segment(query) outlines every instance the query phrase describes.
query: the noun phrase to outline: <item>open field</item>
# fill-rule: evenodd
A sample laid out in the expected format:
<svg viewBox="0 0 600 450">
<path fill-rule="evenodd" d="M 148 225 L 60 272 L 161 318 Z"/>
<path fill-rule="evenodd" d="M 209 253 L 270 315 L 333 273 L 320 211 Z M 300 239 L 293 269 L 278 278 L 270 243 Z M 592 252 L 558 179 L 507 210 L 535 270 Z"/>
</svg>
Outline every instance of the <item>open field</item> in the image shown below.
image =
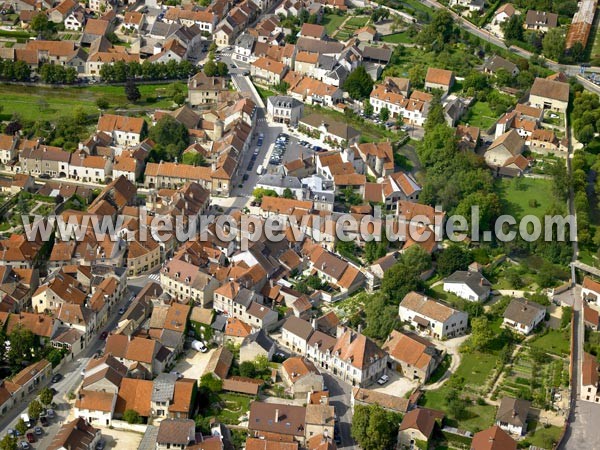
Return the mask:
<svg viewBox="0 0 600 450">
<path fill-rule="evenodd" d="M 382 36 L 381 39 L 384 42 L 398 44 L 405 44 L 410 43 L 413 41 L 413 37 L 412 39 L 407 32 L 398 32 L 400 33 L 396 33 L 388 35 Z"/>
<path fill-rule="evenodd" d="M 552 183 L 550 180 L 529 178 L 509 179 L 501 178 L 498 183 L 498 192 L 503 202 L 503 213 L 511 215 L 518 219 L 530 214 L 541 217 L 547 212 L 553 202 L 554 196 L 552 192 Z"/>
<path fill-rule="evenodd" d="M 13 113 L 17 113 L 25 120 L 54 119 L 59 116 L 72 114 L 75 107 L 81 107 L 87 113 L 97 113 L 98 109 L 95 103 L 98 98 L 105 97 L 109 100 L 110 108 L 168 108 L 173 106 L 172 100 L 163 93 L 168 84 L 152 84 L 138 85 L 143 100 L 134 105 L 129 103 L 126 98 L 123 86 L 108 86 L 100 85 L 85 87 L 36 87 L 30 86 L 24 87 L 16 85 L 0 84 L 0 98 L 2 98 L 3 111 L 0 117 L 5 120 L 9 120 Z M 187 89 L 185 83 L 181 83 L 183 88 Z"/>
<path fill-rule="evenodd" d="M 328 36 L 332 36 L 335 31 L 338 30 L 345 19 L 345 16 L 341 16 L 336 14 L 331 13 L 327 13 L 323 15 L 321 23 L 325 28 Z"/>
<path fill-rule="evenodd" d="M 461 123 L 468 123 L 469 125 L 478 127 L 483 130 L 487 130 L 495 123 L 498 118 L 492 111 L 489 106 L 488 102 L 476 101 L 469 109 L 467 114 L 462 118 Z"/>
</svg>

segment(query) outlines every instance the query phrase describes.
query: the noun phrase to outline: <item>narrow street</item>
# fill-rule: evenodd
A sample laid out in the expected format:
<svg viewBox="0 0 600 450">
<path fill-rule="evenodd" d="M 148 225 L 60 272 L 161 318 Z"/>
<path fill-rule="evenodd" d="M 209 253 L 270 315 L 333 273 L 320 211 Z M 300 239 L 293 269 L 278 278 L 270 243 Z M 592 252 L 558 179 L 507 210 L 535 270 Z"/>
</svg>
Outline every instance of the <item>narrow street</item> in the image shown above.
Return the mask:
<svg viewBox="0 0 600 450">
<path fill-rule="evenodd" d="M 36 443 L 32 444 L 33 449 L 45 449 L 49 447 L 51 441 L 67 417 L 72 406 L 67 399 L 69 392 L 75 392 L 82 379 L 81 372 L 95 353 L 103 348 L 104 343 L 95 336 L 91 340 L 86 348 L 75 359 L 65 363 L 58 373 L 64 376 L 58 383 L 51 383 L 49 379 L 46 384 L 40 386 L 0 418 L 0 435 L 4 436 L 9 428 L 13 428 L 22 414 L 27 412 L 28 405 L 37 395 L 42 388 L 46 386 L 54 388 L 57 392 L 53 401 L 58 405 L 55 409 L 56 417 L 50 420 L 50 425 L 44 428 L 44 433 Z M 118 309 L 126 304 L 129 295 L 127 294 L 113 309 L 113 317 L 99 332 L 112 329 L 116 326 L 120 316 L 117 313 Z"/>
</svg>

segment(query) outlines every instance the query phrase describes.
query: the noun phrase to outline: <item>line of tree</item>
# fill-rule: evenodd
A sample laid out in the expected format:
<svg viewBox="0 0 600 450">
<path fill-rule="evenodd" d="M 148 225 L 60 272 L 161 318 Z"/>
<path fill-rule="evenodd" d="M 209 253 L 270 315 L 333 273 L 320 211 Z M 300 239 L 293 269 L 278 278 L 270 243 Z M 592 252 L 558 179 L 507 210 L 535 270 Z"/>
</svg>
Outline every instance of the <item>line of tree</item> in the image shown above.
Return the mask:
<svg viewBox="0 0 600 450">
<path fill-rule="evenodd" d="M 100 77 L 107 82 L 124 82 L 131 78 L 145 81 L 168 79 L 185 79 L 199 71 L 193 64 L 186 60 L 179 62 L 172 60 L 166 63 L 153 63 L 147 60 L 141 63 L 118 61 L 113 64 L 104 64 L 100 70 Z"/>
<path fill-rule="evenodd" d="M 45 83 L 52 84 L 72 84 L 76 82 L 77 78 L 77 70 L 73 67 L 68 67 L 52 64 L 45 64 L 41 66 L 38 72 L 41 80 Z"/>
<path fill-rule="evenodd" d="M 5 81 L 29 81 L 31 76 L 31 71 L 28 65 L 23 61 L 16 61 L 6 60 L 0 59 L 0 80 Z"/>
</svg>

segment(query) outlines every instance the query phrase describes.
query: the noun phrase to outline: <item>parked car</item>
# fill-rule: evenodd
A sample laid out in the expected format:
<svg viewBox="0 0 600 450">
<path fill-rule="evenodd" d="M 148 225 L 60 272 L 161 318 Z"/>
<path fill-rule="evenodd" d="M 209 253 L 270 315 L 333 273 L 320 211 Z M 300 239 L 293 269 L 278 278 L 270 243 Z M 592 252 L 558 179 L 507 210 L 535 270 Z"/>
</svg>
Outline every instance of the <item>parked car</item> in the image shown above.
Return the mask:
<svg viewBox="0 0 600 450">
<path fill-rule="evenodd" d="M 40 175 L 39 178 L 44 179 L 49 179 L 52 177 L 48 174 L 44 173 Z"/>
<path fill-rule="evenodd" d="M 192 348 L 203 353 L 205 353 L 209 350 L 208 349 L 206 345 L 204 342 L 198 340 L 194 340 L 191 345 Z"/>
<path fill-rule="evenodd" d="M 171 371 L 170 374 L 172 375 L 176 375 L 178 379 L 182 379 L 184 376 L 183 374 L 177 371 Z"/>
<path fill-rule="evenodd" d="M 247 181 L 249 177 L 249 176 L 246 172 L 243 176 L 243 181 Z"/>
<path fill-rule="evenodd" d="M 382 385 L 386 384 L 389 380 L 389 376 L 386 374 L 385 374 L 381 376 L 377 381 L 378 384 Z"/>
<path fill-rule="evenodd" d="M 41 427 L 37 426 L 36 426 L 34 430 L 35 435 L 40 436 L 43 434 L 43 431 Z"/>
<path fill-rule="evenodd" d="M 103 450 L 105 447 L 105 442 L 102 438 L 96 445 L 96 450 Z"/>
<path fill-rule="evenodd" d="M 62 374 L 58 373 L 54 375 L 53 375 L 51 379 L 52 384 L 53 383 L 56 383 L 62 380 L 63 377 Z"/>
<path fill-rule="evenodd" d="M 16 437 L 17 435 L 17 433 L 15 429 L 9 428 L 7 431 L 7 433 L 9 436 Z"/>
<path fill-rule="evenodd" d="M 54 418 L 55 414 L 54 410 L 52 409 L 47 409 L 47 412 L 48 418 Z"/>
<path fill-rule="evenodd" d="M 40 422 L 43 427 L 47 427 L 49 425 L 49 421 L 47 417 L 45 416 L 41 417 L 40 418 Z"/>
<path fill-rule="evenodd" d="M 26 438 L 29 443 L 33 443 L 37 441 L 36 440 L 34 433 L 30 432 L 29 431 L 26 435 Z"/>
<path fill-rule="evenodd" d="M 20 448 L 24 450 L 27 450 L 31 448 L 31 447 L 28 442 L 24 441 L 21 441 L 20 444 Z"/>
<path fill-rule="evenodd" d="M 106 331 L 104 331 L 100 334 L 99 339 L 102 340 L 106 340 L 108 335 L 108 332 Z"/>
<path fill-rule="evenodd" d="M 122 307 L 120 308 L 119 309 L 118 314 L 121 315 L 123 315 L 125 311 L 126 310 Z"/>
</svg>

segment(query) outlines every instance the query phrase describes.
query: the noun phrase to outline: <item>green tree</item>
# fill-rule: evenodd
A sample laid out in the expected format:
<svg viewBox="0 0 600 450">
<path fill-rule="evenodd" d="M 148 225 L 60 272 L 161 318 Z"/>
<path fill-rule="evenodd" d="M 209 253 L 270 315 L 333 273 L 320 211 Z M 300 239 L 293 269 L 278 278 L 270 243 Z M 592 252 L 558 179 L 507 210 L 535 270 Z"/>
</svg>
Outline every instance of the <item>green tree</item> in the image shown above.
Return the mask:
<svg viewBox="0 0 600 450">
<path fill-rule="evenodd" d="M 285 188 L 283 193 L 282 197 L 288 199 L 294 199 L 295 197 L 293 193 L 290 188 Z"/>
<path fill-rule="evenodd" d="M 477 317 L 471 319 L 471 336 L 470 341 L 473 347 L 478 350 L 483 350 L 487 348 L 490 344 L 494 338 L 494 333 L 489 323 L 489 321 L 485 315 Z"/>
<path fill-rule="evenodd" d="M 363 331 L 365 335 L 374 339 L 384 341 L 395 327 L 398 322 L 397 307 L 388 303 L 384 295 L 378 294 L 373 294 L 365 303 L 364 312 L 367 325 Z"/>
<path fill-rule="evenodd" d="M 161 159 L 169 161 L 173 161 L 177 158 L 181 162 L 181 153 L 189 146 L 189 134 L 186 126 L 179 122 L 169 115 L 164 115 L 149 131 L 149 138 L 153 140 L 156 144 L 154 150 L 161 155 Z"/>
<path fill-rule="evenodd" d="M 0 440 L 0 450 L 18 450 L 18 446 L 17 439 L 14 437 L 7 434 Z"/>
<path fill-rule="evenodd" d="M 23 434 L 24 436 L 28 429 L 27 425 L 23 419 L 21 418 L 19 418 L 15 425 L 15 428 L 22 436 Z"/>
<path fill-rule="evenodd" d="M 271 189 L 257 188 L 256 187 L 253 191 L 253 197 L 254 197 L 256 201 L 260 202 L 264 196 L 274 197 L 278 197 L 278 196 L 277 192 Z"/>
<path fill-rule="evenodd" d="M 385 410 L 381 406 L 377 405 L 366 406 L 362 405 L 356 405 L 351 427 L 351 434 L 358 444 L 364 450 L 386 450 L 396 447 L 397 431 L 401 419 L 399 415 Z"/>
<path fill-rule="evenodd" d="M 126 82 L 125 87 L 125 91 L 126 97 L 128 101 L 134 103 L 141 99 L 141 94 L 137 86 L 132 78 L 129 78 Z"/>
<path fill-rule="evenodd" d="M 46 405 L 46 406 L 51 404 L 53 399 L 54 395 L 51 389 L 47 387 L 44 387 L 40 392 L 39 397 L 42 404 Z"/>
<path fill-rule="evenodd" d="M 501 27 L 503 31 L 504 35 L 504 40 L 508 42 L 513 41 L 523 41 L 524 32 L 523 25 L 523 19 L 522 15 L 514 14 L 511 18 L 506 21 L 502 23 Z"/>
<path fill-rule="evenodd" d="M 138 424 L 142 423 L 142 420 L 138 412 L 132 409 L 128 409 L 123 412 L 123 418 L 127 423 L 132 424 Z"/>
<path fill-rule="evenodd" d="M 223 62 L 218 62 L 216 66 L 216 68 L 218 76 L 224 77 L 228 75 L 229 74 L 229 70 L 227 64 Z"/>
<path fill-rule="evenodd" d="M 8 361 L 11 367 L 16 370 L 20 369 L 25 361 L 31 361 L 33 358 L 33 352 L 35 348 L 36 339 L 34 334 L 29 330 L 20 325 L 19 325 L 9 334 L 10 349 L 8 353 Z"/>
<path fill-rule="evenodd" d="M 369 117 L 373 115 L 374 109 L 372 105 L 369 100 L 370 99 L 365 99 L 363 102 L 363 113 L 367 116 Z"/>
<path fill-rule="evenodd" d="M 452 244 L 442 251 L 437 258 L 437 269 L 440 274 L 445 277 L 458 270 L 466 270 L 468 265 L 472 262 L 472 256 L 467 250 L 460 246 L 455 244 Z"/>
<path fill-rule="evenodd" d="M 555 61 L 559 60 L 563 54 L 565 45 L 565 37 L 564 32 L 562 28 L 552 28 L 547 32 L 546 32 L 542 41 L 542 47 L 544 56 Z"/>
<path fill-rule="evenodd" d="M 495 74 L 495 79 L 496 85 L 501 87 L 510 85 L 512 81 L 512 76 L 506 69 L 502 68 L 498 69 Z"/>
<path fill-rule="evenodd" d="M 203 70 L 204 70 L 205 75 L 209 77 L 214 77 L 218 75 L 218 70 L 217 65 L 213 59 L 209 59 L 204 66 Z"/>
<path fill-rule="evenodd" d="M 47 14 L 40 12 L 33 17 L 30 24 L 30 28 L 35 32 L 44 36 L 48 34 L 53 28 L 53 24 L 49 20 Z"/>
<path fill-rule="evenodd" d="M 28 414 L 32 419 L 37 420 L 42 412 L 43 410 L 42 404 L 37 400 L 35 399 L 29 403 L 28 410 Z"/>
<path fill-rule="evenodd" d="M 101 97 L 96 100 L 96 105 L 99 109 L 104 110 L 108 109 L 110 105 L 109 102 L 109 100 L 105 97 Z"/>
<path fill-rule="evenodd" d="M 222 389 L 222 381 L 214 376 L 210 372 L 201 377 L 200 383 L 200 387 L 208 390 L 209 392 L 216 393 L 220 392 Z"/>
<path fill-rule="evenodd" d="M 450 43 L 456 35 L 454 28 L 454 20 L 450 13 L 444 9 L 439 9 L 434 12 L 432 19 L 427 25 L 423 27 L 416 40 L 417 44 L 424 47 L 426 51 L 433 51 L 440 54 L 445 48 L 446 44 Z"/>
<path fill-rule="evenodd" d="M 254 363 L 250 361 L 245 361 L 241 363 L 239 367 L 240 375 L 244 377 L 253 378 L 256 376 L 256 369 Z"/>
<path fill-rule="evenodd" d="M 419 274 L 415 268 L 409 266 L 401 260 L 389 269 L 385 271 L 381 286 L 382 290 L 392 304 L 398 305 L 403 298 L 411 291 L 419 290 L 422 286 L 422 283 L 419 277 L 420 273 Z"/>
<path fill-rule="evenodd" d="M 589 124 L 582 127 L 577 134 L 577 140 L 584 144 L 587 144 L 591 142 L 594 138 L 594 126 L 590 124 Z"/>
<path fill-rule="evenodd" d="M 426 67 L 422 64 L 415 64 L 410 67 L 408 71 L 408 75 L 411 85 L 417 88 L 421 88 L 424 86 L 424 82 L 426 75 Z"/>
<path fill-rule="evenodd" d="M 356 100 L 361 100 L 367 98 L 370 94 L 373 88 L 373 81 L 363 66 L 359 66 L 353 71 L 349 75 L 343 85 L 343 89 L 348 92 L 350 97 Z"/>
<path fill-rule="evenodd" d="M 379 119 L 384 123 L 389 119 L 390 113 L 388 108 L 387 107 L 383 107 L 380 111 L 379 115 Z"/>
</svg>

